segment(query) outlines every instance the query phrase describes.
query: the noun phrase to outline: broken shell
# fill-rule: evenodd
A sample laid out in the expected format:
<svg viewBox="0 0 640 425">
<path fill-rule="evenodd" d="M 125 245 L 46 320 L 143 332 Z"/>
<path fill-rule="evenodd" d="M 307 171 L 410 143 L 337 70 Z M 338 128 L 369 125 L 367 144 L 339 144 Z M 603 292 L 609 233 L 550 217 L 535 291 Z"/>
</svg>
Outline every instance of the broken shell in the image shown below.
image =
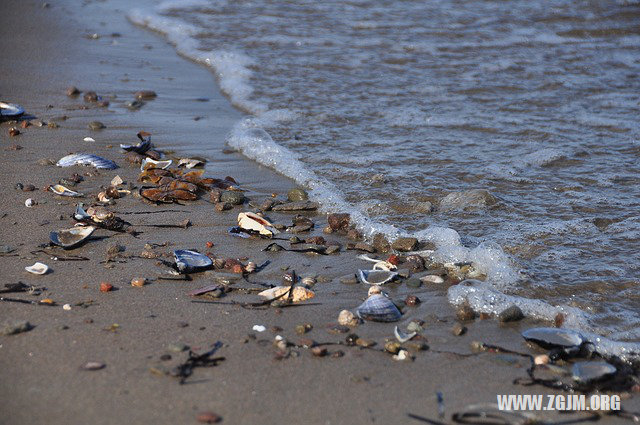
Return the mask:
<svg viewBox="0 0 640 425">
<path fill-rule="evenodd" d="M 174 256 L 177 269 L 182 273 L 188 273 L 205 269 L 211 267 L 213 264 L 212 260 L 207 256 L 191 250 L 174 250 Z"/>
<path fill-rule="evenodd" d="M 57 195 L 61 196 L 74 197 L 81 197 L 85 196 L 81 193 L 73 191 L 60 184 L 56 184 L 48 187 L 49 190 Z"/>
<path fill-rule="evenodd" d="M 261 217 L 256 214 L 249 212 L 244 212 L 238 214 L 238 225 L 243 229 L 250 232 L 255 232 L 261 235 L 269 237 L 279 233 L 273 226 L 269 221 Z"/>
<path fill-rule="evenodd" d="M 382 322 L 391 322 L 399 320 L 402 314 L 391 300 L 381 294 L 373 294 L 359 306 L 356 311 L 358 316 L 363 319 L 368 320 Z"/>
<path fill-rule="evenodd" d="M 402 331 L 397 327 L 399 326 L 395 326 L 394 331 L 394 335 L 396 338 L 400 343 L 404 343 L 412 339 L 413 337 L 417 335 L 417 332 L 413 332 L 407 333 Z"/>
<path fill-rule="evenodd" d="M 389 271 L 379 270 L 364 270 L 358 269 L 358 276 L 361 282 L 366 284 L 373 285 L 382 285 L 395 279 L 398 273 Z"/>
<path fill-rule="evenodd" d="M 173 161 L 171 160 L 157 161 L 150 158 L 146 158 L 142 160 L 140 171 L 144 171 L 147 169 L 155 168 L 166 169 L 171 165 Z"/>
<path fill-rule="evenodd" d="M 366 254 L 362 254 L 357 257 L 363 260 L 375 263 L 373 267 L 373 270 L 380 270 L 387 271 L 396 270 L 397 266 L 387 261 L 382 260 L 378 260 L 367 256 Z"/>
<path fill-rule="evenodd" d="M 116 175 L 112 180 L 110 183 L 111 186 L 115 187 L 120 185 L 124 183 L 123 179 L 118 175 Z"/>
<path fill-rule="evenodd" d="M 96 142 L 94 141 L 96 140 L 91 137 L 86 137 L 82 140 L 85 142 Z"/>
<path fill-rule="evenodd" d="M 572 348 L 580 346 L 584 341 L 583 337 L 576 331 L 568 329 L 556 328 L 532 328 L 522 332 L 522 335 L 525 340 L 532 342 L 546 349 L 561 348 Z"/>
<path fill-rule="evenodd" d="M 616 367 L 604 361 L 584 361 L 575 363 L 572 368 L 572 376 L 575 381 L 584 383 L 588 383 L 601 380 L 614 375 L 617 371 Z"/>
<path fill-rule="evenodd" d="M 96 227 L 92 226 L 83 226 L 79 227 L 73 227 L 73 228 L 50 233 L 50 239 L 53 244 L 63 247 L 65 249 L 70 249 L 80 245 L 82 243 L 95 231 Z"/>
<path fill-rule="evenodd" d="M 244 269 L 247 273 L 251 273 L 255 271 L 257 266 L 256 265 L 254 262 L 248 262 Z"/>
<path fill-rule="evenodd" d="M 348 310 L 342 310 L 339 314 L 338 318 L 338 322 L 340 325 L 345 326 L 354 327 L 358 325 L 359 321 L 358 317 L 350 311 Z"/>
<path fill-rule="evenodd" d="M 105 191 L 101 191 L 103 192 L 99 192 L 97 196 L 98 201 L 105 203 L 109 203 L 112 199 L 107 195 Z"/>
<path fill-rule="evenodd" d="M 259 293 L 258 295 L 270 299 L 274 299 L 280 297 L 280 299 L 286 300 L 289 295 L 282 296 L 290 290 L 290 286 L 276 286 L 276 287 L 268 289 Z M 293 303 L 304 301 L 314 297 L 315 293 L 308 289 L 299 286 L 295 286 L 292 291 L 291 299 Z"/>
<path fill-rule="evenodd" d="M 392 356 L 394 360 L 399 361 L 404 361 L 410 359 L 411 359 L 411 357 L 408 351 L 404 349 L 400 349 L 397 354 Z"/>
<path fill-rule="evenodd" d="M 24 113 L 24 109 L 18 105 L 4 102 L 0 101 L 0 121 L 3 119 L 12 119 L 18 117 Z"/>
<path fill-rule="evenodd" d="M 184 159 L 180 159 L 178 163 L 178 167 L 182 167 L 183 166 L 189 169 L 199 166 L 204 165 L 204 161 L 198 159 L 192 158 L 182 158 Z"/>
<path fill-rule="evenodd" d="M 143 154 L 148 151 L 151 147 L 151 143 L 149 139 L 146 139 L 134 145 L 120 144 L 120 147 L 124 150 L 128 152 L 134 152 L 139 154 Z"/>
<path fill-rule="evenodd" d="M 37 204 L 37 202 L 31 198 L 27 198 L 29 199 L 25 200 L 25 206 L 30 208 L 31 207 Z"/>
<path fill-rule="evenodd" d="M 25 267 L 25 270 L 33 274 L 42 275 L 46 274 L 48 272 L 49 268 L 47 265 L 39 262 L 37 262 L 31 266 L 29 266 Z"/>
<path fill-rule="evenodd" d="M 68 155 L 60 159 L 56 164 L 57 166 L 62 167 L 67 167 L 75 165 L 89 165 L 94 167 L 98 169 L 114 169 L 118 166 L 112 161 L 101 157 L 96 155 L 90 154 L 78 153 L 80 154 L 74 154 Z"/>
<path fill-rule="evenodd" d="M 312 286 L 316 284 L 316 278 L 313 276 L 306 276 L 301 279 L 301 283 L 306 286 L 308 287 Z"/>
</svg>

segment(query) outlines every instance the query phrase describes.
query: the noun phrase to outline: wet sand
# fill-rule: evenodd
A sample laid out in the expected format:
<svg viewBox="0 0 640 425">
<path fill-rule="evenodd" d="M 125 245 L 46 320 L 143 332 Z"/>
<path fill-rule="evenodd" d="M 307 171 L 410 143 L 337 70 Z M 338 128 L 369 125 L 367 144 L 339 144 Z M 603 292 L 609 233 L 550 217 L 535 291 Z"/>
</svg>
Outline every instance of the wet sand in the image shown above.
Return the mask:
<svg viewBox="0 0 640 425">
<path fill-rule="evenodd" d="M 496 394 L 549 394 L 545 388 L 513 385 L 513 379 L 526 376 L 526 364 L 515 357 L 485 353 L 473 355 L 469 343 L 479 341 L 531 353 L 518 333 L 535 323 L 525 321 L 502 326 L 492 319 L 467 323 L 468 333 L 454 337 L 455 311 L 446 303 L 446 285 L 412 288 L 402 284 L 385 288 L 394 300 L 415 294 L 423 301 L 418 307 L 407 307 L 398 326 L 405 327 L 413 319 L 425 320 L 423 336 L 431 349 L 415 353 L 415 361 L 397 362 L 387 353 L 355 347 L 328 346 L 329 352 L 344 351 L 343 357 L 314 357 L 308 349 L 294 347 L 287 359 L 277 360 L 274 336 L 281 335 L 294 343 L 306 337 L 319 342 L 342 342 L 347 335 L 327 332 L 343 308 L 353 310 L 365 299 L 367 287 L 339 283 L 339 278 L 367 265 L 351 250 L 324 257 L 290 252 L 262 253 L 269 240 L 240 240 L 227 234 L 241 208 L 221 213 L 204 200 L 183 205 L 153 206 L 128 195 L 109 208 L 143 232 L 138 237 L 101 230 L 85 246 L 58 254 L 84 256 L 88 261 L 54 261 L 49 254 L 31 253 L 48 240 L 49 231 L 71 227 L 75 200 L 57 197 L 42 188 L 78 171 L 86 179 L 74 189 L 87 194 L 86 204 L 116 175 L 136 185 L 138 168 L 125 162 L 118 144 L 134 142 L 137 130 L 151 131 L 155 146 L 180 156 L 199 155 L 208 158 L 207 174 L 216 177 L 233 176 L 257 205 L 274 193 L 283 198 L 294 183 L 233 153 L 223 153 L 225 135 L 240 115 L 219 92 L 210 72 L 177 56 L 168 43 L 112 14 L 99 16 L 110 26 L 89 19 L 101 5 L 91 5 L 82 22 L 70 17 L 65 4 L 42 8 L 40 2 L 3 2 L 0 98 L 23 105 L 30 116 L 60 124 L 58 128 L 28 127 L 17 137 L 8 137 L 9 122 L 1 124 L 0 244 L 15 247 L 15 252 L 0 256 L 1 284 L 20 282 L 46 288 L 41 295 L 8 294 L 23 299 L 51 298 L 60 305 L 51 307 L 0 302 L 0 321 L 26 319 L 35 327 L 26 333 L 0 337 L 0 424 L 51 423 L 195 423 L 198 412 L 215 411 L 227 424 L 274 423 L 341 424 L 346 423 L 421 423 L 408 414 L 438 420 L 437 392 L 443 393 L 446 422 L 454 412 L 474 403 L 495 403 Z M 279 309 L 248 310 L 229 301 L 256 301 L 256 297 L 232 293 L 220 299 L 221 304 L 193 303 L 187 292 L 213 282 L 215 272 L 195 273 L 191 282 L 155 280 L 159 272 L 167 269 L 152 259 L 137 258 L 147 244 L 165 244 L 156 251 L 168 254 L 178 248 L 205 250 L 207 241 L 215 245 L 209 250 L 221 258 L 245 258 L 258 264 L 272 261 L 266 269 L 248 278 L 253 282 L 280 283 L 285 266 L 302 275 L 319 275 L 311 305 Z M 188 354 L 172 352 L 168 345 L 182 342 L 200 354 L 219 341 L 224 345 L 215 354 L 226 358 L 215 368 L 197 368 L 183 386 L 175 377 L 157 374 L 184 361 Z M 116 161 L 121 168 L 111 171 L 38 165 L 40 158 L 56 160 L 70 152 L 91 152 Z M 366 322 L 350 331 L 377 343 L 376 349 L 392 338 L 394 325 Z M 106 109 L 64 95 L 69 85 L 96 92 L 111 101 Z M 155 90 L 159 96 L 134 113 L 123 106 L 138 89 Z M 29 275 L 23 268 L 37 261 L 47 263 L 53 271 L 43 276 Z M 186 218 L 193 224 L 187 229 L 142 227 L 138 225 L 180 222 Z M 107 248 L 115 243 L 127 248 L 114 262 L 105 262 Z M 317 226 L 309 236 L 321 235 L 327 219 L 319 214 L 308 214 Z M 294 214 L 267 213 L 274 222 L 289 225 Z M 105 362 L 106 368 L 91 372 L 80 368 L 89 361 Z M 142 288 L 131 287 L 132 277 L 145 277 L 151 282 Z M 17 183 L 36 185 L 39 190 L 25 193 L 14 188 Z M 309 323 L 314 328 L 303 336 L 296 334 L 295 326 Z M 107 127 L 97 132 L 86 128 L 90 121 L 102 121 Z M 105 280 L 119 290 L 101 294 L 99 284 Z M 350 241 L 340 235 L 324 235 L 344 246 Z M 625 409 L 638 410 L 636 398 L 624 401 Z M 28 209 L 23 203 L 29 196 L 39 203 Z M 260 334 L 251 330 L 255 324 L 268 328 Z M 60 307 L 68 302 L 72 307 L 69 312 Z M 97 142 L 83 142 L 88 135 Z"/>
</svg>

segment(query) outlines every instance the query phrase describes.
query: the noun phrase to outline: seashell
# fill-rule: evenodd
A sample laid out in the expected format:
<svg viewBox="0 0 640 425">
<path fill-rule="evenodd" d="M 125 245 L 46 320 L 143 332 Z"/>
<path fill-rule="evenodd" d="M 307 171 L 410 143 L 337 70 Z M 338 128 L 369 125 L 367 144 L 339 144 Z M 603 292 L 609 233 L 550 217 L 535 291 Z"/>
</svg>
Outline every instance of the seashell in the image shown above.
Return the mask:
<svg viewBox="0 0 640 425">
<path fill-rule="evenodd" d="M 49 268 L 47 265 L 39 262 L 37 262 L 31 266 L 29 266 L 25 267 L 25 270 L 33 274 L 42 275 L 46 274 L 48 272 Z"/>
<path fill-rule="evenodd" d="M 56 184 L 48 187 L 49 190 L 57 195 L 61 196 L 74 197 L 81 197 L 85 196 L 81 193 L 73 191 L 60 184 Z"/>
<path fill-rule="evenodd" d="M 85 142 L 96 142 L 94 141 L 96 140 L 91 137 L 86 137 L 82 140 Z"/>
<path fill-rule="evenodd" d="M 444 279 L 442 277 L 435 275 L 427 275 L 420 278 L 420 281 L 426 284 L 429 283 L 439 284 L 444 283 Z"/>
<path fill-rule="evenodd" d="M 104 203 L 109 203 L 113 199 L 109 197 L 105 191 L 102 191 L 98 193 L 97 197 L 98 201 Z"/>
<path fill-rule="evenodd" d="M 373 285 L 382 285 L 386 283 L 391 281 L 397 277 L 398 273 L 389 271 L 379 270 L 364 270 L 358 269 L 358 276 L 361 282 L 366 284 Z"/>
<path fill-rule="evenodd" d="M 188 273 L 202 270 L 211 267 L 213 264 L 212 260 L 207 256 L 191 250 L 174 250 L 174 256 L 177 269 L 182 273 Z"/>
<path fill-rule="evenodd" d="M 268 289 L 257 294 L 268 299 L 274 299 L 282 296 L 282 300 L 287 299 L 288 295 L 282 295 L 290 291 L 290 286 L 276 286 L 276 287 Z M 307 300 L 313 298 L 316 294 L 310 290 L 300 286 L 293 287 L 293 292 L 291 297 L 291 301 L 295 303 Z"/>
<path fill-rule="evenodd" d="M 375 294 L 366 299 L 356 310 L 358 317 L 367 320 L 381 322 L 393 322 L 399 320 L 402 314 L 390 299 L 381 294 Z"/>
<path fill-rule="evenodd" d="M 178 167 L 184 166 L 188 169 L 191 169 L 198 166 L 204 165 L 205 162 L 201 160 L 193 158 L 182 158 L 184 159 L 180 159 L 178 163 Z"/>
<path fill-rule="evenodd" d="M 4 102 L 0 101 L 0 120 L 5 119 L 11 119 L 16 118 L 23 114 L 24 114 L 24 109 L 18 105 Z"/>
<path fill-rule="evenodd" d="M 376 294 L 383 294 L 383 292 L 380 288 L 379 286 L 371 286 L 368 291 L 368 296 L 370 296 Z"/>
<path fill-rule="evenodd" d="M 79 153 L 65 156 L 58 161 L 56 165 L 60 167 L 67 167 L 75 165 L 87 165 L 92 166 L 98 169 L 114 169 L 118 168 L 116 164 L 112 161 L 96 155 L 90 154 Z"/>
<path fill-rule="evenodd" d="M 120 144 L 121 149 L 128 152 L 134 152 L 139 154 L 143 154 L 148 151 L 151 147 L 151 144 L 150 139 L 146 139 L 134 145 Z"/>
<path fill-rule="evenodd" d="M 114 187 L 118 186 L 124 183 L 123 179 L 118 175 L 117 175 L 111 180 L 110 185 Z"/>
<path fill-rule="evenodd" d="M 616 367 L 604 361 L 582 361 L 574 364 L 572 368 L 572 376 L 575 381 L 585 383 L 589 383 L 607 378 L 615 374 L 617 371 Z"/>
<path fill-rule="evenodd" d="M 115 216 L 114 213 L 109 211 L 105 208 L 101 206 L 97 206 L 95 207 L 91 207 L 87 209 L 87 213 L 93 221 L 97 222 L 101 222 L 105 220 L 113 218 Z"/>
<path fill-rule="evenodd" d="M 33 205 L 37 205 L 37 203 L 34 199 L 30 198 L 29 197 L 26 201 L 25 199 L 25 206 L 29 208 L 35 206 Z"/>
<path fill-rule="evenodd" d="M 413 332 L 407 333 L 402 331 L 397 327 L 399 326 L 395 326 L 394 331 L 394 335 L 398 341 L 398 342 L 403 343 L 404 343 L 410 340 L 415 336 L 417 335 L 417 332 Z"/>
<path fill-rule="evenodd" d="M 269 221 L 253 213 L 249 212 L 244 212 L 238 214 L 238 225 L 246 231 L 259 233 L 261 235 L 269 237 L 279 233 L 273 226 Z"/>
<path fill-rule="evenodd" d="M 157 161 L 150 158 L 144 158 L 142 161 L 140 170 L 143 171 L 153 168 L 167 169 L 172 163 L 174 161 L 170 160 L 165 160 Z"/>
<path fill-rule="evenodd" d="M 301 283 L 304 285 L 309 287 L 315 285 L 317 281 L 315 277 L 313 276 L 306 276 L 301 279 Z"/>
<path fill-rule="evenodd" d="M 251 273 L 255 271 L 257 267 L 255 263 L 256 262 L 248 262 L 244 269 L 247 273 Z"/>
<path fill-rule="evenodd" d="M 525 340 L 532 342 L 546 349 L 561 348 L 574 348 L 580 346 L 584 341 L 582 335 L 576 331 L 570 329 L 554 328 L 546 328 L 532 328 L 522 332 L 522 335 Z"/>
<path fill-rule="evenodd" d="M 73 216 L 75 220 L 80 221 L 88 220 L 91 219 L 91 215 L 90 215 L 84 210 L 82 202 L 81 204 L 80 202 L 77 206 Z"/>
<path fill-rule="evenodd" d="M 379 260 L 369 257 L 365 254 L 362 254 L 357 257 L 363 260 L 375 263 L 373 267 L 373 270 L 380 270 L 387 271 L 396 270 L 396 265 L 384 260 Z"/>
<path fill-rule="evenodd" d="M 133 278 L 131 281 L 131 286 L 137 287 L 141 287 L 145 286 L 147 282 L 145 278 Z"/>
<path fill-rule="evenodd" d="M 73 227 L 73 228 L 50 233 L 50 239 L 53 244 L 63 247 L 65 249 L 70 249 L 80 245 L 95 231 L 96 227 L 92 226 L 81 226 L 79 227 Z"/>
</svg>

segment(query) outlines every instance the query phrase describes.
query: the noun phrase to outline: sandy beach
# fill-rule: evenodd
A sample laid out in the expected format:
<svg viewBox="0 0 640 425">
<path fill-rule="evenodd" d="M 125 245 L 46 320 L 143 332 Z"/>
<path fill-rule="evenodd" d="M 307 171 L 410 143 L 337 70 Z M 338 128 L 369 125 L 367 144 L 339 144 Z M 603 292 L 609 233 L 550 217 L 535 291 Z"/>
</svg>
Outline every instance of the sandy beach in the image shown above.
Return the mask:
<svg viewBox="0 0 640 425">
<path fill-rule="evenodd" d="M 465 322 L 466 332 L 455 336 L 456 312 L 446 300 L 447 283 L 412 287 L 402 283 L 384 287 L 394 301 L 414 294 L 423 302 L 405 308 L 399 323 L 364 322 L 342 334 L 332 331 L 341 309 L 353 310 L 367 298 L 367 286 L 340 281 L 367 265 L 346 245 L 356 242 L 339 233 L 323 234 L 327 215 L 304 212 L 315 224 L 313 231 L 296 235 L 302 239 L 319 235 L 343 248 L 337 255 L 261 251 L 272 241 L 264 239 L 240 239 L 227 233 L 241 211 L 253 211 L 273 194 L 284 201 L 294 182 L 225 148 L 225 136 L 241 115 L 220 92 L 210 71 L 180 57 L 165 40 L 134 25 L 99 3 L 86 4 L 3 1 L 0 31 L 3 53 L 0 99 L 24 106 L 27 120 L 42 120 L 45 126 L 0 123 L 0 200 L 0 245 L 12 248 L 0 256 L 1 286 L 19 282 L 42 289 L 37 296 L 24 293 L 3 295 L 26 300 L 53 299 L 55 306 L 0 302 L 0 322 L 28 321 L 34 328 L 21 334 L 0 336 L 0 424 L 197 423 L 200 412 L 215 412 L 225 424 L 352 424 L 451 423 L 451 415 L 477 403 L 495 403 L 497 394 L 558 394 L 548 388 L 514 384 L 514 379 L 527 377 L 528 360 L 518 355 L 471 350 L 474 341 L 529 354 L 544 353 L 530 348 L 519 334 L 528 327 L 550 325 L 526 320 L 501 324 L 494 318 Z M 131 194 L 115 200 L 108 208 L 140 232 L 137 236 L 98 229 L 86 244 L 70 251 L 39 247 L 49 242 L 49 232 L 72 227 L 76 199 L 60 197 L 43 189 L 78 172 L 85 179 L 72 189 L 86 194 L 78 200 L 88 206 L 116 175 L 139 189 L 139 166 L 126 162 L 119 143 L 137 143 L 136 132 L 148 131 L 156 148 L 175 158 L 198 156 L 206 158 L 205 175 L 220 178 L 231 175 L 244 190 L 249 202 L 220 213 L 204 194 L 199 201 L 154 206 Z M 232 303 L 260 301 L 255 295 L 233 291 L 210 303 L 196 302 L 187 292 L 216 282 L 222 273 L 215 270 L 192 274 L 190 281 L 157 279 L 169 269 L 157 260 L 170 260 L 175 249 L 194 249 L 221 258 L 270 264 L 240 283 L 255 289 L 260 283 L 281 284 L 284 272 L 294 270 L 300 276 L 315 276 L 314 298 L 308 302 L 284 308 L 249 309 Z M 398 361 L 384 351 L 385 341 L 394 339 L 394 326 L 405 327 L 414 320 L 424 322 L 421 335 L 408 350 L 414 360 Z M 117 162 L 119 169 L 103 170 L 77 166 L 69 168 L 41 164 L 78 152 L 96 154 Z M 214 367 L 196 367 L 183 384 L 168 372 L 188 359 L 189 350 L 201 354 L 221 342 L 214 356 L 225 357 Z M 69 86 L 96 93 L 109 102 L 107 107 L 65 95 Z M 158 96 L 134 112 L 125 105 L 138 90 L 153 90 Z M 536 416 L 550 421 L 588 419 L 589 413 L 534 412 Z M 289 226 L 297 212 L 265 212 L 272 222 Z M 39 260 L 52 269 L 42 277 L 30 274 L 23 269 Z M 376 344 L 370 350 L 344 343 L 349 333 Z M 640 410 L 637 396 L 625 392 L 622 404 L 627 411 Z M 308 348 L 309 340 L 326 344 L 328 354 L 318 357 Z M 283 355 L 273 341 L 278 334 L 292 343 Z M 147 225 L 176 224 L 189 219 L 188 228 L 160 228 Z M 125 249 L 108 262 L 108 248 L 118 244 Z M 603 416 L 602 423 L 628 423 L 619 417 Z M 137 276 L 149 280 L 142 288 L 129 284 Z M 101 293 L 100 282 L 110 282 L 117 290 Z M 84 370 L 88 362 L 104 363 L 100 370 Z M 141 258 L 150 245 L 159 258 Z M 94 120 L 105 124 L 101 131 L 87 128 Z M 61 261 L 54 258 L 84 257 L 83 261 Z M 10 138 L 9 128 L 17 127 L 21 134 Z M 28 197 L 38 203 L 31 208 L 24 206 Z M 15 186 L 36 186 L 28 193 Z M 267 328 L 263 333 L 253 330 L 255 324 Z M 444 404 L 439 405 L 436 394 L 441 392 Z"/>
</svg>

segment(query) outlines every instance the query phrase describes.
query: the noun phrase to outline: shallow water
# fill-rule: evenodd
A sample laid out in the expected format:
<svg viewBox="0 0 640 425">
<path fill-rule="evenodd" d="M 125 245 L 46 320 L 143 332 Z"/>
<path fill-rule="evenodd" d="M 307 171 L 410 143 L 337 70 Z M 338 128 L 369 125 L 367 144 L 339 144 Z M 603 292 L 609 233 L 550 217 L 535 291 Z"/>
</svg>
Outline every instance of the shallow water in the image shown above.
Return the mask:
<svg viewBox="0 0 640 425">
<path fill-rule="evenodd" d="M 130 20 L 164 32 L 183 54 L 212 67 L 231 102 L 249 115 L 228 138 L 230 145 L 308 186 L 328 210 L 350 210 L 366 233 L 411 234 L 436 243 L 441 260 L 476 260 L 487 271 L 492 286 L 509 294 L 574 307 L 587 313 L 577 319 L 580 326 L 621 339 L 637 339 L 639 322 L 640 180 L 640 4 L 623 2 L 543 1 L 516 2 L 488 1 L 380 1 L 219 1 L 163 2 L 159 8 L 131 11 Z M 482 188 L 492 195 L 478 199 L 463 194 L 452 207 L 439 203 L 448 193 Z"/>
</svg>

